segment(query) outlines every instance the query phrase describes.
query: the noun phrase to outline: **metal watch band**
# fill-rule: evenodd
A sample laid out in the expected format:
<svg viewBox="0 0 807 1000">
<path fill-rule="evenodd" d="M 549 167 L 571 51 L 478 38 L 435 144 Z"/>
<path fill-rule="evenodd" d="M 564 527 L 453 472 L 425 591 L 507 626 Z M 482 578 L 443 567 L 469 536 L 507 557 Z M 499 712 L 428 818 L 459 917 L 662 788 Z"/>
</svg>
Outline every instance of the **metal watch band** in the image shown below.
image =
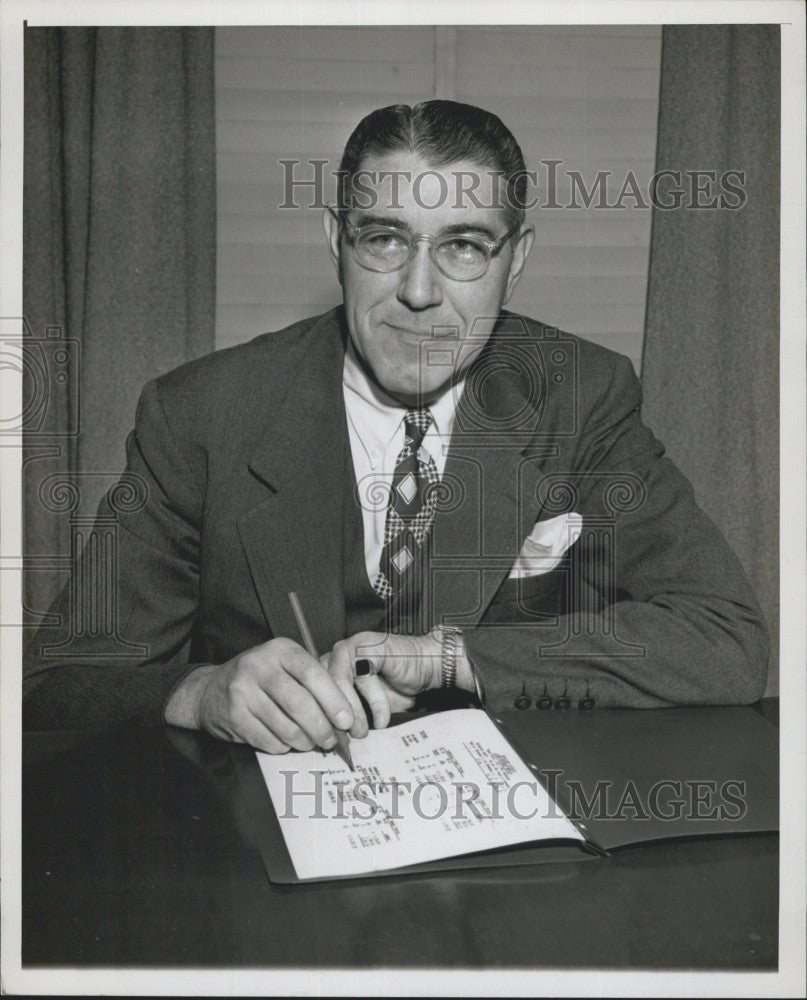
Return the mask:
<svg viewBox="0 0 807 1000">
<path fill-rule="evenodd" d="M 454 688 L 456 684 L 458 650 L 462 651 L 462 629 L 452 626 L 435 626 L 433 631 L 436 637 L 441 643 L 442 688 Z"/>
</svg>

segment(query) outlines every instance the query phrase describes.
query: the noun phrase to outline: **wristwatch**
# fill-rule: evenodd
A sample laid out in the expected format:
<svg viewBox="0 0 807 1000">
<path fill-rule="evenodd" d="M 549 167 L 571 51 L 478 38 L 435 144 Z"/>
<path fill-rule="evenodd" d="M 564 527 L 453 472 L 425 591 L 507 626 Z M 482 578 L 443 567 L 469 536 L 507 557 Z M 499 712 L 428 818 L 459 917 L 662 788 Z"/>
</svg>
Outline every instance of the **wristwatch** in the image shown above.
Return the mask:
<svg viewBox="0 0 807 1000">
<path fill-rule="evenodd" d="M 441 643 L 442 655 L 441 659 L 442 673 L 442 688 L 452 688 L 456 687 L 457 663 L 457 658 L 464 656 L 464 646 L 461 629 L 453 626 L 437 625 L 432 630 L 433 639 Z"/>
</svg>

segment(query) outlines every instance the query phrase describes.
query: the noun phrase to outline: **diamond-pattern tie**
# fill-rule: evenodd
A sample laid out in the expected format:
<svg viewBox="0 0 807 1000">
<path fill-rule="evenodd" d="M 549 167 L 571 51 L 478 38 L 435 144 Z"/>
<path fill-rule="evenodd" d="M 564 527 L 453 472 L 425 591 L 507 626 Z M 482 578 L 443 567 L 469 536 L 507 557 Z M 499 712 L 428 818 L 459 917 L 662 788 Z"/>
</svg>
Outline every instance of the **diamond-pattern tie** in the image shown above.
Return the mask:
<svg viewBox="0 0 807 1000">
<path fill-rule="evenodd" d="M 436 485 L 440 479 L 434 460 L 422 445 L 422 441 L 432 421 L 432 416 L 428 408 L 407 410 L 404 419 L 405 442 L 396 460 L 386 517 L 384 543 L 381 555 L 379 571 L 373 584 L 375 592 L 387 601 L 387 626 L 390 631 L 408 634 L 420 634 L 429 628 L 420 618 L 425 606 L 423 593 L 427 580 L 428 539 L 437 503 Z"/>
</svg>

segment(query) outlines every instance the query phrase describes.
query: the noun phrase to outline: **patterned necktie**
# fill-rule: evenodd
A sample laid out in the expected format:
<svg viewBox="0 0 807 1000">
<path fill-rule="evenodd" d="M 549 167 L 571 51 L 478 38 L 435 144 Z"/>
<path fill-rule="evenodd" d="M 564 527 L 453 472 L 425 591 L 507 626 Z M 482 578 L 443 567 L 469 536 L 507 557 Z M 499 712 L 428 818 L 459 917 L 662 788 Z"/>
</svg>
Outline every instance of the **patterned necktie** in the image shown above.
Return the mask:
<svg viewBox="0 0 807 1000">
<path fill-rule="evenodd" d="M 427 407 L 407 411 L 404 418 L 405 443 L 397 457 L 386 515 L 384 544 L 381 555 L 379 571 L 373 584 L 375 592 L 387 602 L 387 629 L 392 632 L 407 634 L 423 634 L 429 627 L 421 618 L 427 611 L 427 602 L 423 600 L 427 577 L 428 540 L 437 503 L 438 472 L 432 456 L 422 446 L 422 441 L 432 421 L 432 416 Z"/>
</svg>

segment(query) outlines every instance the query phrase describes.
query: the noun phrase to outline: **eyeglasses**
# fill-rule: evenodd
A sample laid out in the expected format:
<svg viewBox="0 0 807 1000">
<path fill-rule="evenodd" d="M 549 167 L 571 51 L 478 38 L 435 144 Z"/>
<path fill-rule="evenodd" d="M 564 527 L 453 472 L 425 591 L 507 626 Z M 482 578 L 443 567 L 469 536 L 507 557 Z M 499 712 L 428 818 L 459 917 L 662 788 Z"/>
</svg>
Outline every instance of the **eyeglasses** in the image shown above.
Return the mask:
<svg viewBox="0 0 807 1000">
<path fill-rule="evenodd" d="M 487 272 L 492 257 L 496 256 L 521 225 L 519 221 L 498 240 L 491 241 L 475 233 L 452 233 L 434 237 L 423 234 L 415 235 L 396 227 L 378 225 L 356 226 L 349 223 L 340 215 L 331 209 L 351 242 L 355 259 L 362 266 L 375 272 L 391 272 L 402 268 L 413 258 L 419 242 L 427 242 L 430 258 L 447 278 L 459 281 L 472 281 L 480 278 Z"/>
</svg>

